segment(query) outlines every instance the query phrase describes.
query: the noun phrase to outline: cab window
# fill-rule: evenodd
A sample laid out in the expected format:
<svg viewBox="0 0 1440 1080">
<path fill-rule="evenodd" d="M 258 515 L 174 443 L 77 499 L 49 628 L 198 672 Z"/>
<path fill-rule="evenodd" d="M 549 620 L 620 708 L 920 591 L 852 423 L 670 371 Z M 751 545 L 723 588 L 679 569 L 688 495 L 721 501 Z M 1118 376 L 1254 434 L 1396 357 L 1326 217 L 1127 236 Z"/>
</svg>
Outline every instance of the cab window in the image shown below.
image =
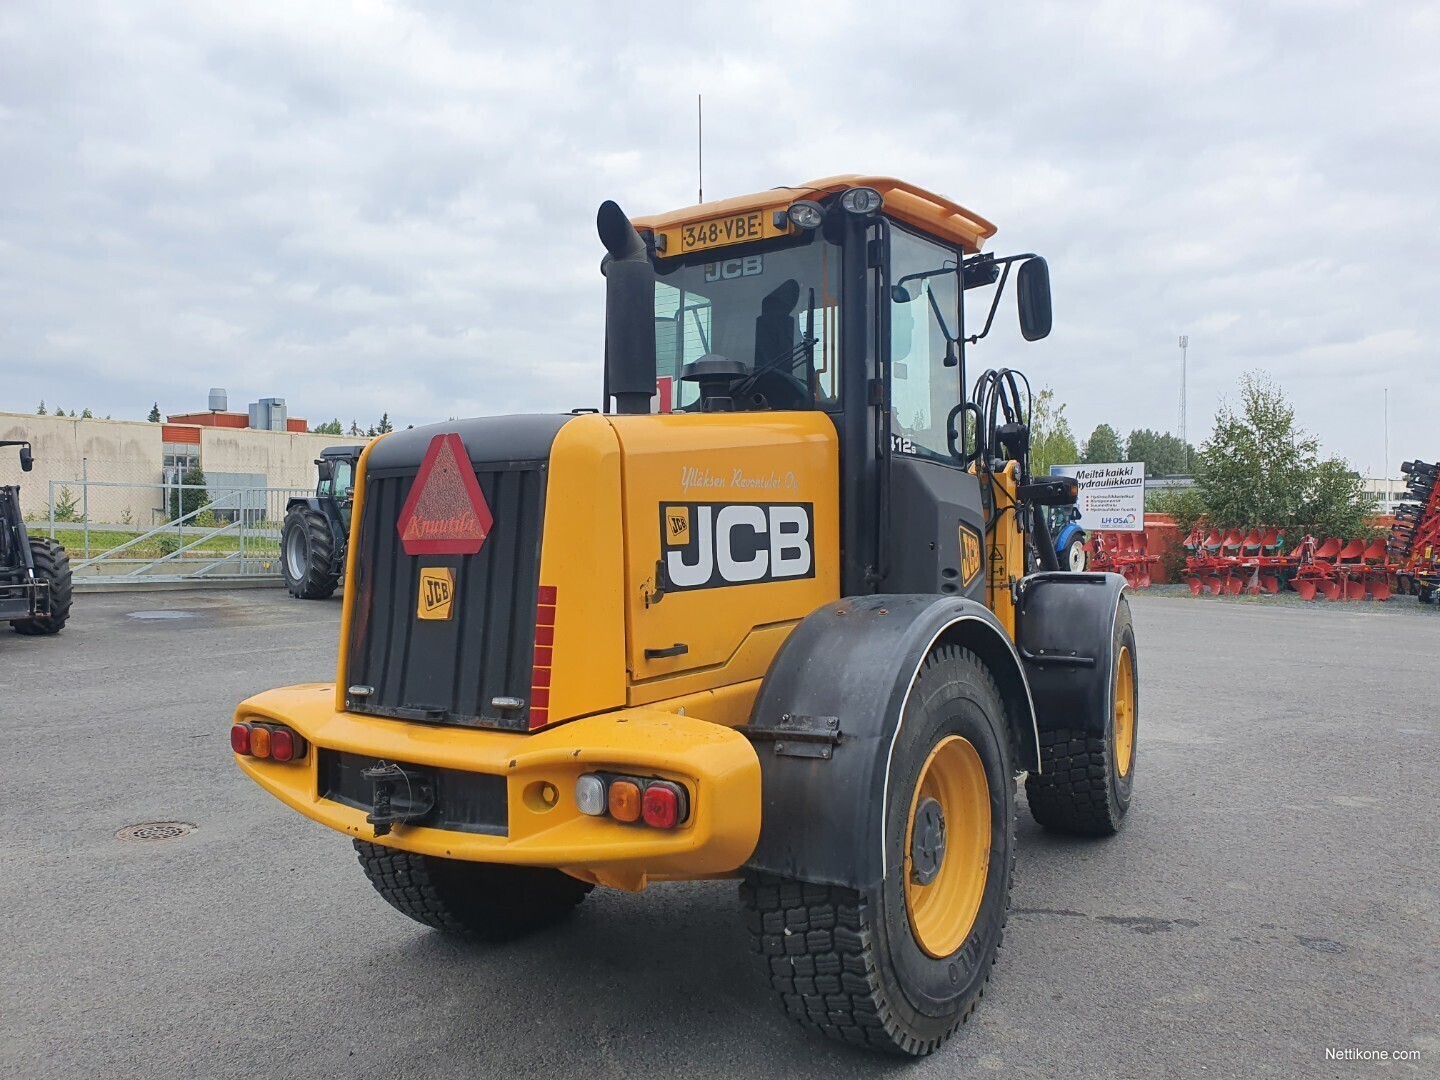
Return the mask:
<svg viewBox="0 0 1440 1080">
<path fill-rule="evenodd" d="M 947 444 L 946 423 L 950 410 L 961 400 L 958 365 L 945 362 L 958 356 L 958 347 L 947 348 L 947 335 L 958 335 L 958 252 L 896 227 L 891 227 L 890 262 L 890 349 L 892 449 L 899 452 L 953 463 Z"/>
</svg>

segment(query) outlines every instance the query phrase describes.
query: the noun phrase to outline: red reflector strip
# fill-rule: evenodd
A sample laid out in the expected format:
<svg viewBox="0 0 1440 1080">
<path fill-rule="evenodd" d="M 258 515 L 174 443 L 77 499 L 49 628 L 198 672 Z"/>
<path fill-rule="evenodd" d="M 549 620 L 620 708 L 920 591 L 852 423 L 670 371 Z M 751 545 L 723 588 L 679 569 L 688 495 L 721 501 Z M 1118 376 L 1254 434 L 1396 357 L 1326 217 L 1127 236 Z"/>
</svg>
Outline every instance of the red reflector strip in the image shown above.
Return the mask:
<svg viewBox="0 0 1440 1080">
<path fill-rule="evenodd" d="M 557 587 L 541 585 L 537 591 L 535 644 L 529 714 L 529 726 L 532 730 L 548 724 L 549 691 L 552 675 L 554 632 L 558 594 Z"/>
</svg>

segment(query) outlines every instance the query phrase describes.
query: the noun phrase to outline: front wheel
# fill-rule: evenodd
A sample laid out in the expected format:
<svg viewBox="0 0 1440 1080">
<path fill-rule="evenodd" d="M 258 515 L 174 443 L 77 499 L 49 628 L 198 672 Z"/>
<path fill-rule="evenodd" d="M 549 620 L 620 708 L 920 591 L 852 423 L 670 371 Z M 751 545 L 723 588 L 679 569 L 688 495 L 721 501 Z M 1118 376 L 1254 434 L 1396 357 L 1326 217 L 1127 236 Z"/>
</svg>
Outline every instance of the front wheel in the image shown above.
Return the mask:
<svg viewBox="0 0 1440 1080">
<path fill-rule="evenodd" d="M 1087 565 L 1087 554 L 1082 537 L 1077 536 L 1071 539 L 1064 548 L 1059 560 L 1062 567 L 1071 572 L 1083 572 Z"/>
<path fill-rule="evenodd" d="M 885 875 L 877 887 L 860 890 L 755 875 L 742 882 L 741 897 L 758 962 L 789 1016 L 831 1037 L 897 1054 L 920 1056 L 936 1050 L 972 1012 L 982 996 L 1001 941 L 1008 911 L 1014 848 L 1014 783 L 1003 703 L 988 670 L 971 652 L 942 645 L 922 665 L 893 748 L 885 812 Z"/>
<path fill-rule="evenodd" d="M 1041 772 L 1028 774 L 1025 787 L 1031 815 L 1040 826 L 1056 832 L 1090 836 L 1110 836 L 1118 832 L 1131 803 L 1134 783 L 1136 734 L 1138 726 L 1138 675 L 1135 638 L 1128 601 L 1121 597 L 1117 610 L 1113 641 L 1109 707 L 1102 733 L 1076 728 L 1040 732 Z"/>
<path fill-rule="evenodd" d="M 72 604 L 73 579 L 67 552 L 57 541 L 43 537 L 29 537 L 35 580 L 48 584 L 48 607 L 45 613 L 11 622 L 13 629 L 22 635 L 33 636 L 57 634 L 67 624 Z"/>
</svg>

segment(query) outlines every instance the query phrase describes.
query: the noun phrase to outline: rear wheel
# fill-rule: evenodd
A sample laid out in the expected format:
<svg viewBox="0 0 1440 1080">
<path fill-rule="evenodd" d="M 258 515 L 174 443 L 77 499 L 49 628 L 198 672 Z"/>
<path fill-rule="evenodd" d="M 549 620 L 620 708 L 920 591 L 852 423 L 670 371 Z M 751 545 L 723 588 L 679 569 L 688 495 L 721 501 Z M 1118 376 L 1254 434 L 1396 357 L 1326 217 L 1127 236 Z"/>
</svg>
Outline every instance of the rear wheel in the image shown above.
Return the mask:
<svg viewBox="0 0 1440 1080">
<path fill-rule="evenodd" d="M 305 505 L 297 505 L 287 512 L 282 531 L 281 550 L 282 573 L 288 590 L 295 597 L 305 599 L 326 599 L 336 591 L 340 575 L 340 566 L 336 554 L 336 547 L 329 523 L 323 514 Z"/>
<path fill-rule="evenodd" d="M 73 587 L 71 571 L 67 552 L 58 542 L 48 538 L 29 537 L 36 580 L 49 584 L 48 613 L 12 622 L 12 627 L 19 633 L 25 635 L 50 635 L 58 633 L 67 623 L 72 605 Z"/>
<path fill-rule="evenodd" d="M 510 940 L 553 924 L 569 915 L 593 887 L 554 869 L 479 863 L 410 853 L 356 839 L 354 845 L 364 872 L 378 893 L 397 910 L 416 921 L 458 938 L 495 942 Z"/>
<path fill-rule="evenodd" d="M 1108 836 L 1119 832 L 1133 795 L 1136 735 L 1138 722 L 1138 677 L 1134 631 L 1127 600 L 1120 598 L 1114 633 L 1110 704 L 1103 734 L 1077 728 L 1040 732 L 1041 773 L 1030 773 L 1026 779 L 1026 792 L 1032 818 L 1042 826 L 1053 831 L 1077 835 Z"/>
<path fill-rule="evenodd" d="M 1000 945 L 1008 911 L 1014 847 L 1014 783 L 1003 703 L 988 670 L 971 652 L 944 645 L 927 658 L 913 690 L 893 752 L 887 796 L 885 833 L 886 875 L 877 888 L 858 890 L 756 875 L 741 884 L 741 897 L 757 960 L 789 1016 L 832 1037 L 894 1053 L 917 1056 L 933 1052 L 969 1017 L 981 998 Z"/>
</svg>

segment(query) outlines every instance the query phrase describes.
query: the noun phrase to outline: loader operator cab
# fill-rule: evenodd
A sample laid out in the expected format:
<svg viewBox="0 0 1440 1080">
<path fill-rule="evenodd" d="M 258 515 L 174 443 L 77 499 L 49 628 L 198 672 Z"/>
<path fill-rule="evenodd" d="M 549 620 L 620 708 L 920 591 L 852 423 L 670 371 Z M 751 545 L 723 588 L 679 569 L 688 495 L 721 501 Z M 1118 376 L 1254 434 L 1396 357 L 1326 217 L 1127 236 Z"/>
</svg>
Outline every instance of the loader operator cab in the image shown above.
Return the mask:
<svg viewBox="0 0 1440 1080">
<path fill-rule="evenodd" d="M 882 178 L 839 177 L 777 192 L 780 204 L 754 209 L 753 199 L 716 204 L 717 216 L 696 222 L 692 211 L 635 221 L 653 275 L 654 376 L 627 322 L 640 323 L 649 293 L 638 286 L 633 307 L 615 305 L 629 286 L 613 281 L 608 304 L 607 394 L 619 389 L 618 410 L 668 413 L 820 410 L 833 416 L 841 444 L 843 593 L 903 591 L 953 593 L 979 599 L 989 580 L 994 601 L 1029 569 L 1057 567 L 1038 505 L 1074 499 L 1066 482 L 1030 484 L 1028 465 L 1029 386 L 1018 372 L 987 372 L 968 386 L 967 348 L 989 335 L 1013 269 L 1021 333 L 1029 342 L 1048 336 L 1051 324 L 1048 270 L 1042 258 L 1029 254 L 1000 257 L 979 252 L 995 226 L 954 203 L 900 181 Z M 1024 503 L 1015 519 L 1025 537 L 1012 549 L 996 555 L 997 534 L 986 537 L 987 508 L 1017 502 Z M 976 573 L 963 531 L 930 528 L 956 516 L 987 549 L 987 574 Z M 611 231 L 622 237 L 629 222 L 620 214 Z M 634 373 L 626 370 L 628 349 L 636 353 Z M 604 269 L 611 272 L 618 258 L 614 247 Z"/>
</svg>

